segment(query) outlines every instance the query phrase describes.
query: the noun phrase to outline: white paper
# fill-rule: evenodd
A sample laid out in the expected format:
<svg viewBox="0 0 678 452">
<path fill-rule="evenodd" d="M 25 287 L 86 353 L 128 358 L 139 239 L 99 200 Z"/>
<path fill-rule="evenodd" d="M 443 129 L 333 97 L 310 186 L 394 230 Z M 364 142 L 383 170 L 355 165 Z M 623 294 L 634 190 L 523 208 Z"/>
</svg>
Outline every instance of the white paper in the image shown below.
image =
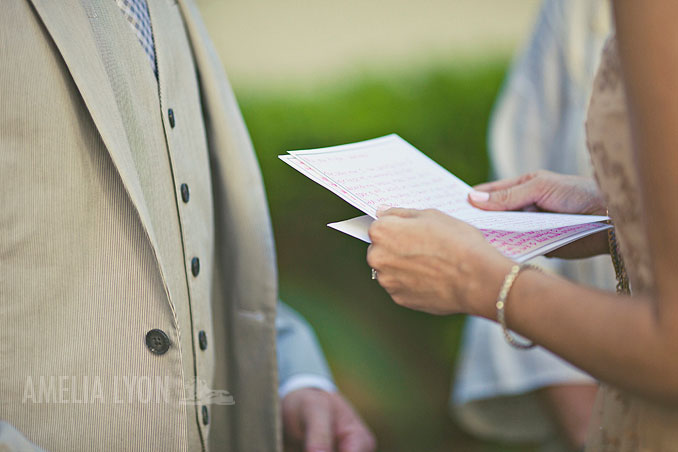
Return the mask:
<svg viewBox="0 0 678 452">
<path fill-rule="evenodd" d="M 290 155 L 277 156 L 283 161 L 315 182 L 334 193 L 348 203 L 361 210 L 368 209 L 369 207 L 356 197 L 345 189 L 341 187 L 336 183 L 330 180 L 324 175 L 308 165 L 305 162 Z"/>
<path fill-rule="evenodd" d="M 610 228 L 604 222 L 609 217 L 588 215 L 574 215 L 530 212 L 491 212 L 476 208 L 468 202 L 468 194 L 472 188 L 405 141 L 396 134 L 362 142 L 314 150 L 290 151 L 289 155 L 279 156 L 282 161 L 334 193 L 368 215 L 339 222 L 327 224 L 328 226 L 369 243 L 368 229 L 379 208 L 398 207 L 421 209 L 434 208 L 472 225 L 481 230 L 487 241 L 507 256 L 519 262 L 547 253 L 559 247 L 583 237 Z"/>
<path fill-rule="evenodd" d="M 371 243 L 368 232 L 370 226 L 374 219 L 368 215 L 365 215 L 357 217 L 351 219 L 338 222 L 330 223 L 327 226 L 337 230 L 367 243 Z"/>
<path fill-rule="evenodd" d="M 290 155 L 304 163 L 316 173 L 327 179 L 323 186 L 336 185 L 333 192 L 344 191 L 350 194 L 354 200 L 348 202 L 374 218 L 379 207 L 402 207 L 420 209 L 434 208 L 466 222 L 480 229 L 490 229 L 522 232 L 547 229 L 606 220 L 604 216 L 558 214 L 526 212 L 488 212 L 472 206 L 466 199 L 472 188 L 405 141 L 396 134 L 362 142 L 314 150 L 290 151 Z M 301 171 L 290 159 L 285 162 Z"/>
<path fill-rule="evenodd" d="M 523 263 L 535 257 L 540 256 L 587 236 L 610 228 L 610 224 L 602 223 L 588 223 L 580 225 L 570 226 L 547 231 L 513 232 L 490 230 L 481 230 L 487 241 L 505 255 L 519 263 Z M 366 214 L 352 219 L 328 224 L 327 226 L 365 242 L 371 243 L 368 232 L 370 226 L 374 219 Z"/>
</svg>

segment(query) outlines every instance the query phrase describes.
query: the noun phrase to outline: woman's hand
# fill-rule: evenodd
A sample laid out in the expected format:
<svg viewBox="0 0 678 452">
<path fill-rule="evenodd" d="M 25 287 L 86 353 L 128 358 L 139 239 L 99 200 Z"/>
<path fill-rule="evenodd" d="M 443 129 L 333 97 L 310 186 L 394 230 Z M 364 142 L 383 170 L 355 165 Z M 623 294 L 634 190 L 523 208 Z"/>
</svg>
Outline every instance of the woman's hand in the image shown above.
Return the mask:
<svg viewBox="0 0 678 452">
<path fill-rule="evenodd" d="M 558 213 L 606 215 L 606 203 L 595 181 L 587 177 L 559 174 L 544 170 L 526 174 L 515 179 L 508 179 L 482 184 L 474 187 L 475 191 L 469 194 L 469 202 L 480 209 L 497 211 L 514 210 L 546 211 Z"/>
<path fill-rule="evenodd" d="M 494 303 L 504 277 L 512 266 L 512 262 L 487 243 L 480 231 L 465 223 L 436 210 L 394 209 L 379 213 L 379 219 L 373 222 L 369 230 L 372 243 L 368 250 L 367 263 L 378 272 L 378 281 L 397 303 L 406 307 L 435 314 L 467 313 L 486 316 L 494 316 Z"/>
<path fill-rule="evenodd" d="M 476 207 L 486 210 L 511 210 L 546 211 L 558 213 L 606 215 L 606 206 L 605 201 L 595 181 L 587 177 L 559 174 L 544 170 L 526 174 L 515 179 L 508 179 L 482 184 L 474 187 L 475 191 L 469 194 L 469 202 Z M 578 259 L 607 253 L 609 249 L 607 232 L 594 234 L 557 249 L 546 256 L 568 259 Z"/>
</svg>

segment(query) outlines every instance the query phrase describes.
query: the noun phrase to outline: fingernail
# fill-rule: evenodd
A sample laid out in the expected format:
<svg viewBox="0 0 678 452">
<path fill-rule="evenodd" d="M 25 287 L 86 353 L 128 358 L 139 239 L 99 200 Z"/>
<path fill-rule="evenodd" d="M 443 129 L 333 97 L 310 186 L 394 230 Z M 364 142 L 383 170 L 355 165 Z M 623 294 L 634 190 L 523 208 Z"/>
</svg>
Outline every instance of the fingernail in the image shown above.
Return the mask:
<svg viewBox="0 0 678 452">
<path fill-rule="evenodd" d="M 486 202 L 488 201 L 490 196 L 489 192 L 476 191 L 472 191 L 469 193 L 469 197 L 472 201 L 477 202 Z"/>
</svg>

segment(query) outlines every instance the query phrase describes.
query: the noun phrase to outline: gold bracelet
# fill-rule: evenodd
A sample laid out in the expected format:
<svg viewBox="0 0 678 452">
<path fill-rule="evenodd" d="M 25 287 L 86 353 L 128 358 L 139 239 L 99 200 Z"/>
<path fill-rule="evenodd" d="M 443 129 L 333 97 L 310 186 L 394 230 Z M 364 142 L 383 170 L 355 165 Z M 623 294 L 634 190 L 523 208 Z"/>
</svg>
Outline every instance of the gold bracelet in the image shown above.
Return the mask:
<svg viewBox="0 0 678 452">
<path fill-rule="evenodd" d="M 525 350 L 535 346 L 534 342 L 527 342 L 527 343 L 518 341 L 507 327 L 505 316 L 505 308 L 508 295 L 512 287 L 520 272 L 526 268 L 531 268 L 539 270 L 539 268 L 530 264 L 524 264 L 520 265 L 516 264 L 511 269 L 505 278 L 502 286 L 500 290 L 498 298 L 496 302 L 497 316 L 497 322 L 501 325 L 504 336 L 508 344 L 516 348 Z"/>
</svg>

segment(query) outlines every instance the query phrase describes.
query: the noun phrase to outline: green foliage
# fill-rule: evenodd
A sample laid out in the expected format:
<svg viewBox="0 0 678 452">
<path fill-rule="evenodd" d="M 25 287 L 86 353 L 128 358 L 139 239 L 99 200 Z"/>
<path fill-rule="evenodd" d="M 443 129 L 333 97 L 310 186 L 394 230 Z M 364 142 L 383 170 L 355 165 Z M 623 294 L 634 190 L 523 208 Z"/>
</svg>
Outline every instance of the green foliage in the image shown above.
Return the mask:
<svg viewBox="0 0 678 452">
<path fill-rule="evenodd" d="M 482 182 L 488 173 L 486 146 L 487 123 L 506 65 L 501 62 L 481 66 L 440 68 L 409 76 L 389 77 L 368 76 L 330 87 L 269 93 L 239 92 L 241 107 L 255 144 L 267 188 L 278 249 L 282 297 L 313 323 L 329 359 L 339 386 L 349 396 L 377 433 L 382 451 L 428 451 L 457 449 L 474 451 L 499 450 L 492 446 L 472 441 L 454 426 L 447 413 L 447 400 L 463 318 L 459 317 L 438 318 L 397 307 L 371 278 L 365 260 L 366 244 L 327 228 L 324 224 L 360 215 L 358 211 L 281 162 L 276 156 L 288 150 L 321 147 L 368 139 L 395 132 L 468 183 Z"/>
</svg>

